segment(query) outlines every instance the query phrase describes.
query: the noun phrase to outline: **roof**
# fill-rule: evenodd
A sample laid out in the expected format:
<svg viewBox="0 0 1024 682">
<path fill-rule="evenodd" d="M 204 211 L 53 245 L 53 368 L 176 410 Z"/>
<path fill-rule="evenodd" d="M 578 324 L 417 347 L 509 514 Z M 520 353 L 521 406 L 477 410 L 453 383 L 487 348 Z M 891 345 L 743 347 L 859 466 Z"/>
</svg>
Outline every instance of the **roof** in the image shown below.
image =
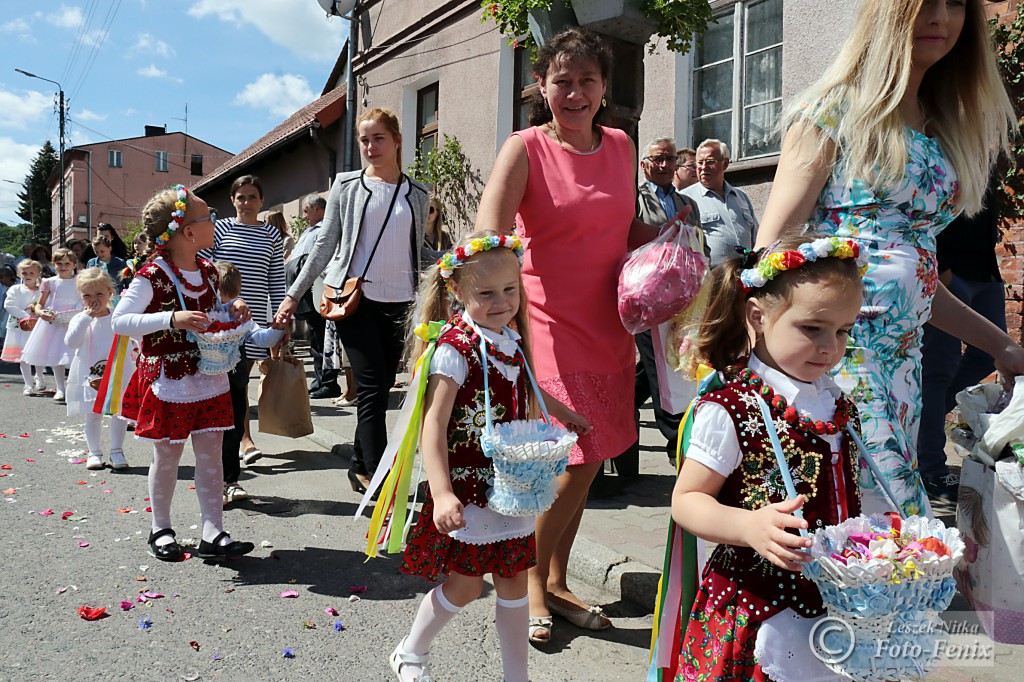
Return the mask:
<svg viewBox="0 0 1024 682">
<path fill-rule="evenodd" d="M 239 168 L 272 151 L 304 133 L 315 120 L 321 127 L 325 127 L 340 119 L 344 111 L 345 88 L 336 88 L 297 111 L 280 124 L 251 145 L 205 176 L 202 181 L 196 184 L 192 190 L 198 192 L 221 179 L 226 175 L 236 172 Z"/>
</svg>

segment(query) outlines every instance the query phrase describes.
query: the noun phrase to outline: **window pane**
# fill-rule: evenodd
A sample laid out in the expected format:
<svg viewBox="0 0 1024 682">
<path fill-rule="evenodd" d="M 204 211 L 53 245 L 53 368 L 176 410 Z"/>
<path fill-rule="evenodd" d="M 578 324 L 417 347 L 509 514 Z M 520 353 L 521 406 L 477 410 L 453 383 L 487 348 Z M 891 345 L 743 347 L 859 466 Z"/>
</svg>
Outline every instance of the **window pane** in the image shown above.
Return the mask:
<svg viewBox="0 0 1024 682">
<path fill-rule="evenodd" d="M 694 134 L 693 138 L 695 145 L 706 139 L 719 139 L 727 144 L 731 144 L 732 128 L 731 130 L 732 120 L 731 113 L 726 113 L 699 119 L 694 121 Z"/>
<path fill-rule="evenodd" d="M 782 46 L 747 56 L 745 63 L 745 74 L 744 78 L 745 92 L 744 105 L 749 105 L 761 103 L 781 97 L 782 73 Z"/>
<path fill-rule="evenodd" d="M 781 102 L 774 102 L 767 104 L 753 107 L 744 111 L 743 147 L 741 156 L 744 157 L 776 153 L 780 151 L 780 142 L 777 127 L 781 111 Z"/>
<path fill-rule="evenodd" d="M 529 85 L 537 81 L 533 76 L 533 65 L 531 57 L 531 50 L 520 47 L 515 49 L 516 69 L 516 90 L 520 91 Z"/>
<path fill-rule="evenodd" d="M 436 135 L 429 135 L 424 137 L 420 138 L 418 147 L 421 158 L 425 158 L 436 145 Z"/>
<path fill-rule="evenodd" d="M 422 128 L 437 121 L 437 86 L 433 85 L 420 91 L 420 101 L 419 122 L 418 127 Z"/>
<path fill-rule="evenodd" d="M 747 53 L 783 42 L 783 5 L 782 0 L 765 0 L 748 6 L 746 17 L 746 49 Z"/>
<path fill-rule="evenodd" d="M 733 64 L 731 60 L 721 64 L 696 71 L 694 75 L 694 116 L 699 117 L 707 114 L 731 109 L 733 96 Z"/>
<path fill-rule="evenodd" d="M 716 17 L 717 23 L 709 25 L 708 29 L 699 40 L 696 55 L 696 65 L 702 65 L 716 62 L 733 56 L 734 24 L 734 15 L 730 13 Z"/>
</svg>

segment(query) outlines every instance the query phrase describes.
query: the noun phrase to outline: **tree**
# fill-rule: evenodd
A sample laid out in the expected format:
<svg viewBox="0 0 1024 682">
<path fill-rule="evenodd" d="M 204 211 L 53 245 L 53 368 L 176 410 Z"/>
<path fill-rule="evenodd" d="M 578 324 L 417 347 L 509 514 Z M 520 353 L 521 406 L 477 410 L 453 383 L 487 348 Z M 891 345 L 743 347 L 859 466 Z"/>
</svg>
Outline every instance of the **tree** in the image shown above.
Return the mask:
<svg viewBox="0 0 1024 682">
<path fill-rule="evenodd" d="M 1016 7 L 1016 16 L 996 17 L 990 22 L 996 47 L 997 58 L 1006 87 L 1018 116 L 1017 136 L 1012 142 L 1011 152 L 1012 156 L 1011 163 L 1003 178 L 1002 190 L 1004 194 L 1002 204 L 1002 217 L 1010 220 L 1024 218 L 1024 76 L 1024 3 Z"/>
<path fill-rule="evenodd" d="M 22 256 L 22 244 L 26 241 L 26 237 L 29 233 L 30 229 L 30 225 L 24 224 L 16 226 L 12 226 L 0 221 L 0 253 L 8 253 L 14 255 L 16 258 Z"/>
<path fill-rule="evenodd" d="M 17 195 L 20 203 L 16 214 L 33 226 L 33 240 L 42 243 L 49 243 L 51 233 L 51 200 L 47 182 L 50 175 L 59 164 L 58 154 L 48 139 L 42 147 L 33 161 L 28 175 L 23 184 L 23 191 Z"/>
<path fill-rule="evenodd" d="M 458 239 L 461 234 L 472 229 L 472 225 L 482 192 L 483 183 L 478 172 L 474 169 L 470 160 L 463 150 L 458 139 L 453 135 L 443 134 L 443 144 L 432 148 L 426 155 L 417 152 L 414 163 L 409 174 L 432 189 L 432 194 L 442 205 L 444 219 L 454 239 Z"/>
</svg>

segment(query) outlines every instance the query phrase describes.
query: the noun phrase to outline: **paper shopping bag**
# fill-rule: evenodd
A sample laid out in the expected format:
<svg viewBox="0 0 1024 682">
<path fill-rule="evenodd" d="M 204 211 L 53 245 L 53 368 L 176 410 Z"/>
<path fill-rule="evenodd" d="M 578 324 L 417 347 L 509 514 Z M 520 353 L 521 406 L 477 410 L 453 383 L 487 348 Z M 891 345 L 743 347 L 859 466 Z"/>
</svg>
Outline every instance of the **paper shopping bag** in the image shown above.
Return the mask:
<svg viewBox="0 0 1024 682">
<path fill-rule="evenodd" d="M 292 356 L 283 356 L 279 359 L 268 358 L 259 363 L 260 379 L 258 398 L 259 432 L 293 438 L 301 437 L 314 433 L 304 367 L 302 361 Z"/>
</svg>

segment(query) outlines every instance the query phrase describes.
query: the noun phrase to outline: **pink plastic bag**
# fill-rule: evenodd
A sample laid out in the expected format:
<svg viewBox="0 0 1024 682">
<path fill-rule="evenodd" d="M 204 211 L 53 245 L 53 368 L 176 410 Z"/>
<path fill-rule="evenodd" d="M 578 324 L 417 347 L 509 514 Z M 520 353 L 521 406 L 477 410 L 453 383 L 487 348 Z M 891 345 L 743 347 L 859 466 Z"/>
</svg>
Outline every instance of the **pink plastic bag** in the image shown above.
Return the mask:
<svg viewBox="0 0 1024 682">
<path fill-rule="evenodd" d="M 632 334 L 640 333 L 668 320 L 688 307 L 697 297 L 708 269 L 708 261 L 704 253 L 704 239 L 698 227 L 676 220 L 653 241 L 637 249 L 630 254 L 620 273 L 618 288 L 618 310 L 625 328 Z"/>
</svg>

